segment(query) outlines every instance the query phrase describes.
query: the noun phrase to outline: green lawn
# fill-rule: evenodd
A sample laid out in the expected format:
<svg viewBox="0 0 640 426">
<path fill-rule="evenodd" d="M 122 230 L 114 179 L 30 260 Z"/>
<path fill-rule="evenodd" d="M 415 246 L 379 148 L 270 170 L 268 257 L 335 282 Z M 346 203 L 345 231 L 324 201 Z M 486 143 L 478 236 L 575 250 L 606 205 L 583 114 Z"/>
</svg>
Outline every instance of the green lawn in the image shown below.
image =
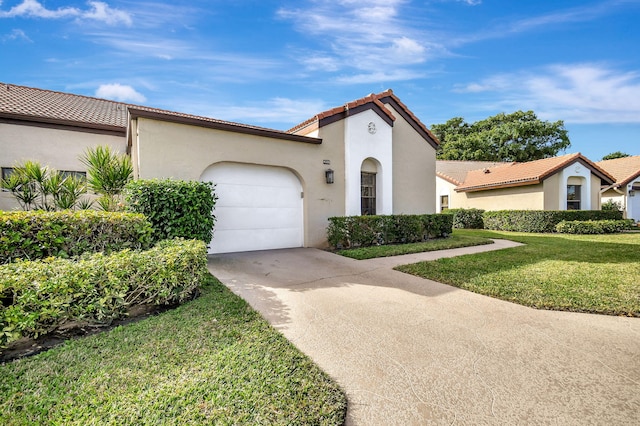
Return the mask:
<svg viewBox="0 0 640 426">
<path fill-rule="evenodd" d="M 408 254 L 473 246 L 494 243 L 486 237 L 460 235 L 456 233 L 447 238 L 441 238 L 429 240 L 424 242 L 394 245 L 385 245 L 341 250 L 336 253 L 341 255 L 359 260 Z"/>
<path fill-rule="evenodd" d="M 520 247 L 490 252 L 401 266 L 398 270 L 452 285 L 482 294 L 537 308 L 640 317 L 640 233 L 597 235 L 535 234 L 484 231 L 456 230 L 455 235 L 507 239 L 527 244 Z"/>
<path fill-rule="evenodd" d="M 334 382 L 243 301 L 211 276 L 199 298 L 172 311 L 100 334 L 75 340 L 36 356 L 0 365 L 0 425 L 52 424 L 77 425 L 98 424 L 137 425 L 231 424 L 295 424 L 334 425 L 343 423 L 346 411 L 346 397 Z"/>
</svg>

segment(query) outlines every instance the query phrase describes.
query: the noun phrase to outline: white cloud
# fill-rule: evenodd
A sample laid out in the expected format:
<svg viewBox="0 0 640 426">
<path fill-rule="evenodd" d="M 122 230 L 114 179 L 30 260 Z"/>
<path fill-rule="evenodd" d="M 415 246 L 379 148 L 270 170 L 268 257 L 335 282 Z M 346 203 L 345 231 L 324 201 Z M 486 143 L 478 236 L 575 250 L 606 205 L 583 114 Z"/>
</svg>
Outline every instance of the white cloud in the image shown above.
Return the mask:
<svg viewBox="0 0 640 426">
<path fill-rule="evenodd" d="M 0 38 L 3 42 L 5 41 L 24 40 L 22 41 L 32 42 L 32 41 L 23 30 L 19 29 L 13 29 L 10 33 L 0 37 Z"/>
<path fill-rule="evenodd" d="M 219 106 L 214 110 L 207 109 L 205 115 L 220 119 L 231 121 L 238 121 L 248 123 L 288 123 L 292 126 L 309 118 L 322 111 L 326 110 L 327 108 L 323 101 L 315 100 L 298 100 L 294 99 L 277 97 L 264 102 L 250 104 L 242 106 L 233 105 Z"/>
<path fill-rule="evenodd" d="M 620 71 L 600 64 L 563 64 L 549 66 L 538 70 L 493 76 L 483 80 L 456 87 L 454 91 L 464 93 L 482 93 L 485 97 L 489 96 L 493 99 L 484 105 L 489 109 L 499 108 L 503 110 L 513 109 L 534 110 L 543 118 L 554 120 L 561 119 L 567 122 L 578 123 L 640 123 L 640 73 Z"/>
<path fill-rule="evenodd" d="M 112 25 L 117 25 L 118 23 L 122 23 L 128 26 L 132 26 L 132 18 L 127 12 L 120 10 L 111 8 L 108 4 L 98 1 L 91 1 L 87 3 L 91 6 L 91 9 L 84 11 L 81 15 L 82 18 L 90 19 L 103 22 Z"/>
<path fill-rule="evenodd" d="M 347 76 L 337 77 L 336 82 L 343 84 L 361 84 L 384 83 L 399 81 L 406 81 L 425 77 L 424 73 L 403 69 L 398 69 L 391 71 L 375 71 L 368 73 L 363 73 Z"/>
<path fill-rule="evenodd" d="M 57 9 L 47 9 L 43 4 L 36 0 L 23 0 L 22 2 L 6 11 L 0 11 L 0 18 L 25 17 L 51 19 L 73 18 L 94 20 L 106 23 L 110 25 L 121 23 L 128 25 L 132 25 L 132 18 L 128 13 L 120 10 L 111 8 L 108 4 L 100 1 L 88 1 L 89 9 L 83 10 L 73 7 L 61 7 Z"/>
<path fill-rule="evenodd" d="M 113 84 L 103 84 L 96 90 L 95 97 L 104 98 L 122 102 L 127 102 L 142 103 L 146 101 L 146 97 L 137 91 L 132 87 L 128 85 L 122 85 L 118 83 Z"/>
<path fill-rule="evenodd" d="M 301 54 L 296 55 L 307 69 L 312 71 L 321 70 L 333 72 L 356 70 L 358 75 L 367 74 L 366 78 L 350 78 L 354 81 L 361 80 L 370 82 L 378 76 L 383 77 L 388 74 L 409 75 L 404 68 L 423 63 L 433 57 L 447 51 L 442 44 L 430 40 L 424 31 L 428 23 L 424 22 L 414 22 L 405 7 L 408 2 L 403 0 L 316 0 L 308 8 L 288 9 L 283 8 L 278 11 L 279 17 L 293 22 L 297 30 L 307 37 L 316 37 L 321 47 L 315 51 L 308 49 Z M 371 72 L 382 68 L 387 72 Z"/>
</svg>

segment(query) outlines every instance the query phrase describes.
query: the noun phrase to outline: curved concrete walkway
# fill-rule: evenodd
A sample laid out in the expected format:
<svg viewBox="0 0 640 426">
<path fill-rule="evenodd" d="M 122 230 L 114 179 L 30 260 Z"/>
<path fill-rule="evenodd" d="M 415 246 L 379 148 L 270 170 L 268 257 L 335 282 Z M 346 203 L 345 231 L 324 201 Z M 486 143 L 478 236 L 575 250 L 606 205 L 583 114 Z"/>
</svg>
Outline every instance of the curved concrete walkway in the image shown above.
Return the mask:
<svg viewBox="0 0 640 426">
<path fill-rule="evenodd" d="M 214 275 L 258 310 L 268 321 L 337 381 L 349 398 L 347 425 L 415 425 L 438 424 L 509 425 L 526 424 L 575 425 L 595 424 L 610 425 L 640 424 L 640 319 L 536 310 L 501 301 L 392 270 L 394 265 L 509 247 L 516 243 L 498 240 L 492 245 L 362 261 L 352 260 L 317 249 L 292 249 L 209 256 L 209 269 Z"/>
</svg>

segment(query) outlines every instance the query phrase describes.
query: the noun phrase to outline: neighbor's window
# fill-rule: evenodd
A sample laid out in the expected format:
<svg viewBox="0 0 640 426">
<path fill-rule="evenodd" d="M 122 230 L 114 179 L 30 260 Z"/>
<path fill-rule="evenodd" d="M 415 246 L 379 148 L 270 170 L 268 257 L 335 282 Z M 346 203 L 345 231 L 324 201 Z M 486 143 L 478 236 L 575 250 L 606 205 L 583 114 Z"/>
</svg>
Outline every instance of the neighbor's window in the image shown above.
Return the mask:
<svg viewBox="0 0 640 426">
<path fill-rule="evenodd" d="M 447 195 L 442 195 L 444 196 L 440 196 L 440 200 L 441 208 L 440 210 L 441 212 L 449 208 L 449 196 Z"/>
<path fill-rule="evenodd" d="M 361 215 L 376 215 L 376 174 L 374 173 L 361 172 Z"/>
<path fill-rule="evenodd" d="M 581 210 L 581 185 L 567 185 L 567 210 Z"/>
<path fill-rule="evenodd" d="M 69 177 L 74 177 L 80 180 L 86 181 L 86 172 L 76 171 L 60 171 L 60 173 L 64 178 Z"/>
</svg>

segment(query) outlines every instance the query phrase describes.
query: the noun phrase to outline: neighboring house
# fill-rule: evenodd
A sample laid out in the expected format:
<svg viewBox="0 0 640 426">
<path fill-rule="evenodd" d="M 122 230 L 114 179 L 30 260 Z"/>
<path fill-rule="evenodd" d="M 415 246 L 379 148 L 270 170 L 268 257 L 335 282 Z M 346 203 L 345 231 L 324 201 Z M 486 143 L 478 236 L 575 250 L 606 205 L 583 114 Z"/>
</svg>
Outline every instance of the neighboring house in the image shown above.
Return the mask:
<svg viewBox="0 0 640 426">
<path fill-rule="evenodd" d="M 602 161 L 595 163 L 600 167 L 605 170 L 615 178 L 615 183 L 602 188 L 602 202 L 610 201 L 609 200 L 620 203 L 626 218 L 633 219 L 637 222 L 640 221 L 640 156 L 631 156 L 627 157 Z"/>
<path fill-rule="evenodd" d="M 455 197 L 455 188 L 463 183 L 468 173 L 473 170 L 483 169 L 509 163 L 482 161 L 437 160 L 436 165 L 436 192 L 437 196 L 436 203 L 436 208 L 439 213 L 448 208 L 456 208 L 456 203 L 451 203 Z"/>
<path fill-rule="evenodd" d="M 403 213 L 412 214 L 435 213 L 435 152 L 439 142 L 428 129 L 390 90 L 360 99 L 318 114 L 288 131 L 280 131 L 156 109 L 10 85 L 7 91 L 24 91 L 29 95 L 0 97 L 0 102 L 7 104 L 0 109 L 0 131 L 1 143 L 12 146 L 12 155 L 0 158 L 1 167 L 9 167 L 17 161 L 36 159 L 62 170 L 84 170 L 76 158 L 89 146 L 107 143 L 131 155 L 135 178 L 172 178 L 215 182 L 218 199 L 215 210 L 217 219 L 211 252 L 227 252 L 290 247 L 326 247 L 327 219 L 332 216 Z M 68 118 L 70 105 L 77 109 L 77 115 Z M 37 107 L 32 106 L 32 95 L 38 99 Z M 103 114 L 91 114 L 92 107 Z M 119 121 L 124 113 L 125 123 Z"/>
<path fill-rule="evenodd" d="M 16 164 L 28 160 L 35 160 L 61 171 L 86 173 L 86 168 L 79 159 L 87 148 L 99 145 L 107 145 L 121 152 L 126 152 L 127 105 L 112 101 L 52 91 L 0 83 L 0 165 L 4 179 Z M 11 194 L 3 190 L 0 194 L 0 210 L 11 210 L 19 206 Z"/>
<path fill-rule="evenodd" d="M 600 210 L 600 187 L 613 184 L 614 178 L 606 171 L 579 153 L 533 161 L 520 163 L 498 163 L 437 161 L 438 195 L 441 205 L 446 195 L 449 208 L 477 208 L 487 210 L 507 210 L 511 209 L 524 210 Z"/>
</svg>

